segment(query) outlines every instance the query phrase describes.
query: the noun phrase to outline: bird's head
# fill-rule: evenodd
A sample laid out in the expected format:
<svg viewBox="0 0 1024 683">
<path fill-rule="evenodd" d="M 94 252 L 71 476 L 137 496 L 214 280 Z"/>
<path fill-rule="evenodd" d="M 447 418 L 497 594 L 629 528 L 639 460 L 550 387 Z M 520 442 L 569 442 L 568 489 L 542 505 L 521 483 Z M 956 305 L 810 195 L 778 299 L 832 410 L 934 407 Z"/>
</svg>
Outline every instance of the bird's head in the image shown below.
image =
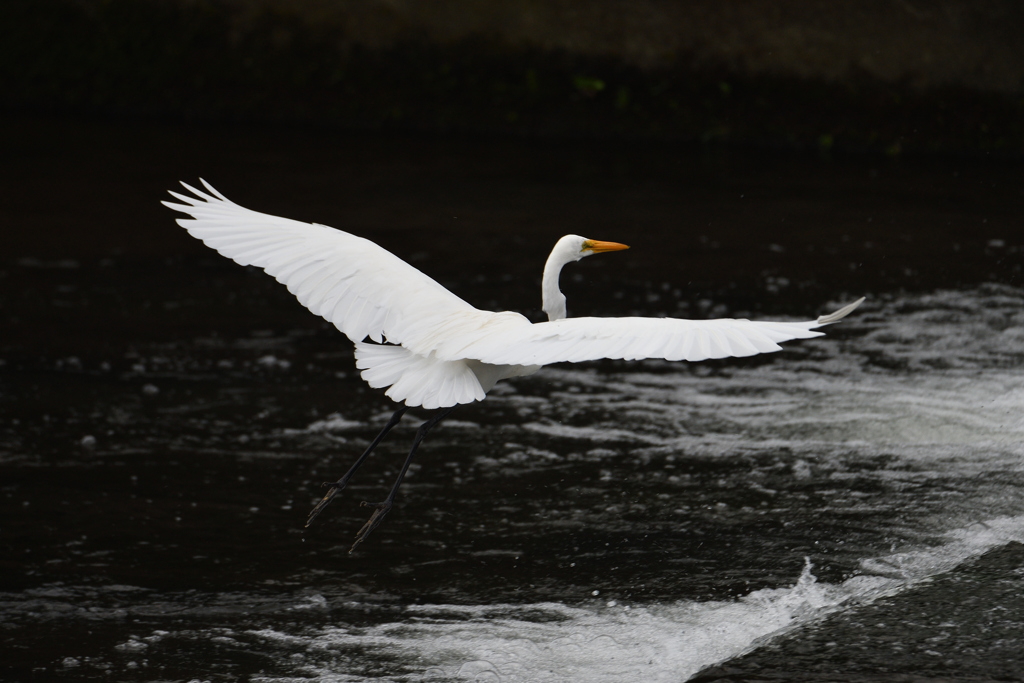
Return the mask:
<svg viewBox="0 0 1024 683">
<path fill-rule="evenodd" d="M 573 260 L 577 261 L 592 254 L 629 249 L 629 246 L 619 243 L 588 239 L 577 235 L 566 235 L 560 239 L 555 248 L 555 252 L 561 253 L 566 261 Z"/>
<path fill-rule="evenodd" d="M 558 286 L 559 275 L 563 265 L 577 261 L 587 256 L 598 253 L 628 249 L 624 244 L 589 239 L 576 235 L 566 235 L 557 242 L 545 265 L 542 284 L 543 309 L 548 315 L 550 320 L 558 320 L 566 317 L 566 301 Z"/>
</svg>

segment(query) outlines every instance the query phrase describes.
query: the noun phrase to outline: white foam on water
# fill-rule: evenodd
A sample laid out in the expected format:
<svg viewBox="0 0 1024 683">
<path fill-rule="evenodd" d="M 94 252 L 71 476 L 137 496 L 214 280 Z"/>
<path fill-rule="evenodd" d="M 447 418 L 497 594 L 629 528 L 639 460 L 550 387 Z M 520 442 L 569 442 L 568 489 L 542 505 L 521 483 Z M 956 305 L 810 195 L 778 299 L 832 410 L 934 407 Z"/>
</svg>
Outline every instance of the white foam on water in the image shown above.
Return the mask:
<svg viewBox="0 0 1024 683">
<path fill-rule="evenodd" d="M 892 446 L 938 444 L 946 447 L 953 444 L 1008 449 L 1024 454 L 1024 370 L 1009 370 L 968 379 L 941 377 L 889 378 L 876 376 L 869 381 L 832 380 L 777 371 L 760 391 L 757 375 L 740 378 L 675 378 L 670 388 L 645 385 L 645 376 L 630 375 L 632 397 L 624 398 L 609 386 L 604 394 L 570 394 L 552 399 L 565 406 L 609 414 L 592 425 L 565 425 L 552 420 L 526 422 L 525 430 L 562 438 L 598 442 L 626 442 L 691 449 L 726 437 L 735 443 L 764 444 L 770 442 L 788 445 L 833 443 L 868 444 Z M 678 424 L 678 433 L 666 433 L 665 424 Z M 740 396 L 722 396 L 739 388 L 747 392 Z"/>
<path fill-rule="evenodd" d="M 292 430 L 296 432 L 325 432 L 344 431 L 356 429 L 363 429 L 367 426 L 365 422 L 361 421 L 347 419 L 337 412 L 329 415 L 324 419 L 315 421 L 311 423 L 303 430 Z"/>
<path fill-rule="evenodd" d="M 395 662 L 398 669 L 383 680 L 428 681 L 438 680 L 524 682 L 539 683 L 568 680 L 607 683 L 643 681 L 683 681 L 706 667 L 737 657 L 765 643 L 832 614 L 901 592 L 1011 541 L 1024 542 L 1024 516 L 994 518 L 946 533 L 944 544 L 863 560 L 859 574 L 839 584 L 818 583 L 808 563 L 795 586 L 755 591 L 737 600 L 649 605 L 608 603 L 579 607 L 550 603 L 523 605 L 464 606 L 437 605 L 409 606 L 399 621 L 366 628 L 329 627 L 317 633 L 297 635 L 270 629 L 249 632 L 266 648 L 281 647 L 304 650 L 304 663 L 295 673 L 302 678 L 255 677 L 253 681 L 278 682 L 286 680 L 349 681 L 372 680 L 337 668 L 337 653 L 359 651 L 364 659 Z"/>
</svg>

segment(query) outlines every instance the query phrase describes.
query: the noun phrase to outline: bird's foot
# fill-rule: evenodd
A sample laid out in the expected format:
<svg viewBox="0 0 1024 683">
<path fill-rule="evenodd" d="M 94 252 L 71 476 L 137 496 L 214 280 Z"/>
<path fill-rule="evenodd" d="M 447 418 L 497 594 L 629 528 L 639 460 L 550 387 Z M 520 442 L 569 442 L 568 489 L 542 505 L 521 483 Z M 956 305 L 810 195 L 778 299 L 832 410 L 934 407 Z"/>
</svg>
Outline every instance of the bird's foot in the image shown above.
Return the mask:
<svg viewBox="0 0 1024 683">
<path fill-rule="evenodd" d="M 310 512 L 304 526 L 308 528 L 315 519 L 326 507 L 341 490 L 347 485 L 347 481 L 341 480 L 335 482 L 324 482 L 320 487 L 331 486 L 325 495 Z"/>
<path fill-rule="evenodd" d="M 356 539 L 349 552 L 353 552 L 358 545 L 365 540 L 380 523 L 392 507 L 392 500 L 386 500 L 380 503 L 370 503 L 365 501 L 361 502 L 361 506 L 375 508 L 373 514 L 356 535 Z"/>
</svg>

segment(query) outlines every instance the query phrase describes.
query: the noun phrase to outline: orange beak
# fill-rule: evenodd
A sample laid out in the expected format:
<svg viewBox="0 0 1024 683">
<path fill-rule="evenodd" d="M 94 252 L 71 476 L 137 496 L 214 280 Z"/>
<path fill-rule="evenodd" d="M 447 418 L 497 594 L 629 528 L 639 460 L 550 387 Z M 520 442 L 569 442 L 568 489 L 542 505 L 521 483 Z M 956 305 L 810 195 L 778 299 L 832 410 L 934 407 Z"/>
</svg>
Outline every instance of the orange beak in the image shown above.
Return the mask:
<svg viewBox="0 0 1024 683">
<path fill-rule="evenodd" d="M 628 246 L 620 243 L 595 240 L 585 240 L 583 244 L 584 249 L 597 253 L 624 250 L 629 248 Z"/>
</svg>

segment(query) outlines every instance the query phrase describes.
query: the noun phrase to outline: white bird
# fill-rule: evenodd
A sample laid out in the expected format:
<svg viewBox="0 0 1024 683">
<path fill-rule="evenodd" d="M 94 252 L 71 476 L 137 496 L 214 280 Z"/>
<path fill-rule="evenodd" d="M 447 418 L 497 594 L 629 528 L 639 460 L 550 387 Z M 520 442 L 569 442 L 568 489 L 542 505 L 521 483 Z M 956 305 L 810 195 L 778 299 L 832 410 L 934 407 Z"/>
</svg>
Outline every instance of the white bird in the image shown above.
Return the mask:
<svg viewBox="0 0 1024 683">
<path fill-rule="evenodd" d="M 207 193 L 182 183 L 193 196 L 169 192 L 182 203 L 162 202 L 165 206 L 191 216 L 176 221 L 193 236 L 239 264 L 259 266 L 287 287 L 307 309 L 331 322 L 355 344 L 355 359 L 363 379 L 373 388 L 387 388 L 386 396 L 403 404 L 344 476 L 337 480 L 309 515 L 307 527 L 345 485 L 375 447 L 412 406 L 440 410 L 419 428 L 400 474 L 385 501 L 375 504 L 361 503 L 376 509 L 357 535 L 352 550 L 377 527 L 390 508 L 422 438 L 458 405 L 482 400 L 498 380 L 536 373 L 543 365 L 607 358 L 633 360 L 652 358 L 694 361 L 714 358 L 741 357 L 780 350 L 779 342 L 821 336 L 815 329 L 842 320 L 862 302 L 863 298 L 828 315 L 806 322 L 774 322 L 739 319 L 698 320 L 634 317 L 606 318 L 566 318 L 566 300 L 557 283 L 563 266 L 592 254 L 627 249 L 626 245 L 566 235 L 557 242 L 545 264 L 542 283 L 542 307 L 549 321 L 535 324 L 516 312 L 494 312 L 477 309 L 407 263 L 366 239 L 322 225 L 305 223 L 250 210 L 234 203 L 201 179 Z"/>
</svg>

